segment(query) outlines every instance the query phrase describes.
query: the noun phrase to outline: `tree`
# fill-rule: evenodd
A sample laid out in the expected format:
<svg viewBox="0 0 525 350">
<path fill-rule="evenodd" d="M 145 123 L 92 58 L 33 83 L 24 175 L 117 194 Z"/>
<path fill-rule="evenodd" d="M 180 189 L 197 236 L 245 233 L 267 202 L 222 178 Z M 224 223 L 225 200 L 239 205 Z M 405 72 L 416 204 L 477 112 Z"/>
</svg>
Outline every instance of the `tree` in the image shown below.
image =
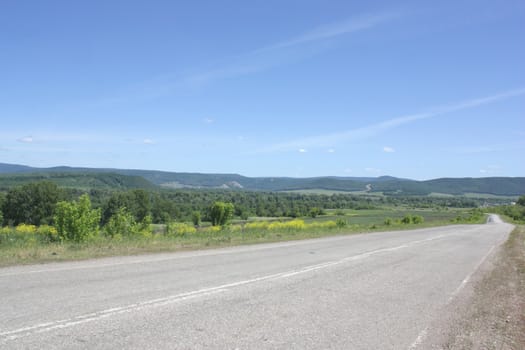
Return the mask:
<svg viewBox="0 0 525 350">
<path fill-rule="evenodd" d="M 78 201 L 70 202 L 62 201 L 58 203 L 57 202 L 54 219 L 58 235 L 61 241 L 66 241 L 83 242 L 98 235 L 100 218 L 101 215 L 99 210 L 92 209 L 89 195 L 85 194 L 80 197 Z"/>
<path fill-rule="evenodd" d="M 36 225 L 49 224 L 53 221 L 53 216 L 56 204 L 63 197 L 63 193 L 56 184 L 48 181 L 40 181 L 42 182 L 31 183 L 21 186 L 13 188 L 8 191 L 2 207 L 2 211 L 4 215 L 4 220 L 11 225 L 15 226 L 22 223 Z"/>
<path fill-rule="evenodd" d="M 523 206 L 525 206 L 525 194 L 524 196 L 520 196 L 518 200 L 517 199 L 517 204 Z"/>
<path fill-rule="evenodd" d="M 106 235 L 110 237 L 114 237 L 119 235 L 123 236 L 128 235 L 133 232 L 134 227 L 136 224 L 134 218 L 125 207 L 118 209 L 116 213 L 110 218 L 108 223 L 104 227 L 104 231 Z"/>
<path fill-rule="evenodd" d="M 228 203 L 217 201 L 210 207 L 209 212 L 210 219 L 213 226 L 222 226 L 226 225 L 231 218 L 233 218 L 234 209 L 234 205 L 232 203 Z"/>
<path fill-rule="evenodd" d="M 151 203 L 150 196 L 148 192 L 142 189 L 138 189 L 132 191 L 134 202 L 134 207 L 131 209 L 134 215 L 137 222 L 143 222 L 146 217 L 151 215 Z"/>
<path fill-rule="evenodd" d="M 192 214 L 192 221 L 194 226 L 200 226 L 201 220 L 201 213 L 198 211 L 194 211 Z"/>
</svg>

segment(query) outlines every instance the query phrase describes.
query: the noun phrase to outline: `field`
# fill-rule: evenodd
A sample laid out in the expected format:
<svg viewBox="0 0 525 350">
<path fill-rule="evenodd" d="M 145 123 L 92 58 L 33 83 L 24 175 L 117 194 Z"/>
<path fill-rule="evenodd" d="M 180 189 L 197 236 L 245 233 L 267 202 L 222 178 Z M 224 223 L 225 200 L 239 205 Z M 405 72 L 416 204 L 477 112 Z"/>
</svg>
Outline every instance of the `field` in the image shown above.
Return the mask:
<svg viewBox="0 0 525 350">
<path fill-rule="evenodd" d="M 196 229 L 188 223 L 176 223 L 170 228 L 170 233 L 166 235 L 166 225 L 152 225 L 153 232 L 148 235 L 125 236 L 109 237 L 100 235 L 84 243 L 66 242 L 60 243 L 44 237 L 36 228 L 14 229 L 3 228 L 0 234 L 0 267 L 18 264 L 40 263 L 113 256 L 201 249 L 238 245 L 323 237 L 333 235 L 342 235 L 417 228 L 450 224 L 454 222 L 482 223 L 485 217 L 478 211 L 465 209 L 447 210 L 431 210 L 396 208 L 384 208 L 367 210 L 327 210 L 325 215 L 321 215 L 314 218 L 289 219 L 277 218 L 251 218 L 245 221 L 238 220 L 222 228 L 205 225 Z M 407 218 L 422 217 L 421 222 L 402 222 Z"/>
</svg>

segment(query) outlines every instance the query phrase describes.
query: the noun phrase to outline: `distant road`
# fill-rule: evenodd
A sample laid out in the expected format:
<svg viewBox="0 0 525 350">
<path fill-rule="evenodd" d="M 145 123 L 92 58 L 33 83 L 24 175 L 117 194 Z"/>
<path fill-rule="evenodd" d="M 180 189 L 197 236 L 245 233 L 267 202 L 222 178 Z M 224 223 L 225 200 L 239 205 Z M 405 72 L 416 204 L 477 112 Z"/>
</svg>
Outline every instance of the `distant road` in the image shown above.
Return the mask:
<svg viewBox="0 0 525 350">
<path fill-rule="evenodd" d="M 480 264 L 495 247 L 505 240 L 512 227 L 493 217 L 487 225 L 461 225 L 406 231 L 379 233 L 191 252 L 102 259 L 79 262 L 0 268 L 0 349 L 379 349 L 416 349 L 433 320 L 461 291 Z"/>
</svg>

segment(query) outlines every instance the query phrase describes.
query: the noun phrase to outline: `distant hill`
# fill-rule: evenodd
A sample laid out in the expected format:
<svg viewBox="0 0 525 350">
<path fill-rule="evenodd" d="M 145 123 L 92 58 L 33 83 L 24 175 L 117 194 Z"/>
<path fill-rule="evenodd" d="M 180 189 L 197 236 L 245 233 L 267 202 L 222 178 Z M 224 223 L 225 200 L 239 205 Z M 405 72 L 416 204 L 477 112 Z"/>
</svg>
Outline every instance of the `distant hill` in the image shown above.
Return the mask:
<svg viewBox="0 0 525 350">
<path fill-rule="evenodd" d="M 214 174 L 171 172 L 149 170 L 129 169 L 82 168 L 68 167 L 37 168 L 20 165 L 0 163 L 0 188 L 4 188 L 20 183 L 42 179 L 47 179 L 53 181 L 62 186 L 69 187 L 126 189 L 131 188 L 153 188 L 157 187 L 168 188 L 239 189 L 261 191 L 282 191 L 313 190 L 317 189 L 337 191 L 356 192 L 379 192 L 389 195 L 427 195 L 434 193 L 455 195 L 476 194 L 486 194 L 502 196 L 517 196 L 525 194 L 525 177 L 451 178 L 445 178 L 423 181 L 396 178 L 391 176 L 375 177 L 336 177 L 332 176 L 305 178 L 277 177 L 247 177 L 236 174 Z"/>
<path fill-rule="evenodd" d="M 50 181 L 55 183 L 59 186 L 69 188 L 74 188 L 87 190 L 94 189 L 114 190 L 119 189 L 123 190 L 140 188 L 145 189 L 154 189 L 156 186 L 142 177 L 138 176 L 129 176 L 111 173 L 69 173 L 51 172 L 23 173 L 4 173 L 0 174 L 0 190 L 5 190 L 15 186 L 38 181 Z"/>
</svg>

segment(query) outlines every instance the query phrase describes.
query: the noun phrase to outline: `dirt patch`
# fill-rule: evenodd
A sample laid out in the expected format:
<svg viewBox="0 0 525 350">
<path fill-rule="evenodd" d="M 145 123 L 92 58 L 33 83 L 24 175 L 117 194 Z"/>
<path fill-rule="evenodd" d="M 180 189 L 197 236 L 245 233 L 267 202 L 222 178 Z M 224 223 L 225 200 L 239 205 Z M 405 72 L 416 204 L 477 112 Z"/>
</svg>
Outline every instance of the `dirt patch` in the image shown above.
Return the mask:
<svg viewBox="0 0 525 350">
<path fill-rule="evenodd" d="M 448 306 L 444 317 L 436 324 L 432 325 L 428 338 L 418 349 L 474 349 L 521 350 L 525 349 L 525 226 L 520 225 L 510 234 L 509 238 L 488 261 L 486 261 L 471 282 L 469 288 L 465 288 L 461 295 Z"/>
</svg>

